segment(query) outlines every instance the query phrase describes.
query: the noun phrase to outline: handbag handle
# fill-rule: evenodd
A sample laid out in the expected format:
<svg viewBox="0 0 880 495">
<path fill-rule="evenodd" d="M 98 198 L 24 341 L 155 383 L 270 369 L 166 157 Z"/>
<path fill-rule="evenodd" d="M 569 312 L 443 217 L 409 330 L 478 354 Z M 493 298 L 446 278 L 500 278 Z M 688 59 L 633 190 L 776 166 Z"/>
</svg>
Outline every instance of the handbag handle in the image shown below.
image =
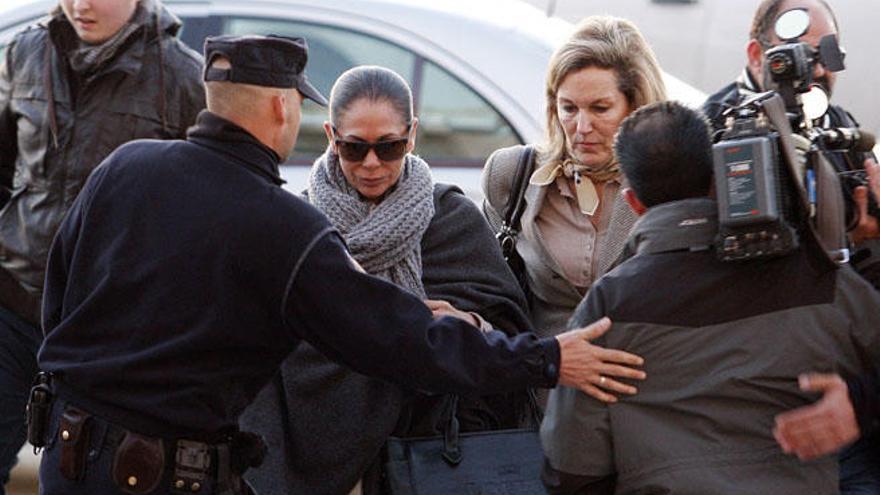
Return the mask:
<svg viewBox="0 0 880 495">
<path fill-rule="evenodd" d="M 444 448 L 441 457 L 451 466 L 457 466 L 463 459 L 460 442 L 460 423 L 457 416 L 459 396 L 454 394 L 446 395 L 445 403 L 446 413 L 448 416 L 448 420 L 444 429 L 443 440 Z M 543 418 L 543 414 L 539 407 L 536 393 L 534 389 L 530 388 L 526 389 L 527 397 L 527 403 L 536 427 L 539 427 Z"/>
<path fill-rule="evenodd" d="M 504 259 L 509 261 L 515 250 L 517 236 L 521 227 L 520 220 L 525 208 L 524 196 L 529 183 L 528 179 L 534 167 L 534 159 L 535 149 L 533 145 L 525 145 L 519 159 L 515 176 L 505 209 L 504 219 L 497 235 Z"/>
</svg>

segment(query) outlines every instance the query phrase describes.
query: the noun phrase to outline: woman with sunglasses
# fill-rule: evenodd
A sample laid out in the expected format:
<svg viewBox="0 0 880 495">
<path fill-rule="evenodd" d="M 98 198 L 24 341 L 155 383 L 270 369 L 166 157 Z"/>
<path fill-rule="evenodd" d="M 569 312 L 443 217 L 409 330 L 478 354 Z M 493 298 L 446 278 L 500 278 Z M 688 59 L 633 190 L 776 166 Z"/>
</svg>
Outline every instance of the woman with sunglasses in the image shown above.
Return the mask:
<svg viewBox="0 0 880 495">
<path fill-rule="evenodd" d="M 404 79 L 389 69 L 364 65 L 343 73 L 330 91 L 329 120 L 324 126 L 330 146 L 313 165 L 307 193 L 309 201 L 326 215 L 344 237 L 354 259 L 364 270 L 421 296 L 437 316 L 450 315 L 465 319 L 480 329 L 498 328 L 507 331 L 532 328 L 524 312 L 525 298 L 504 261 L 492 233 L 478 208 L 455 186 L 434 183 L 427 163 L 413 153 L 419 120 L 414 117 L 411 90 Z M 303 344 L 284 364 L 281 375 L 260 397 L 241 422 L 244 429 L 260 431 L 274 445 L 264 466 L 250 476 L 260 494 L 293 493 L 330 494 L 361 493 L 380 493 L 379 454 L 388 436 L 418 436 L 439 434 L 444 398 L 423 395 L 356 374 L 330 361 Z M 526 399 L 524 394 L 459 399 L 458 416 L 463 431 L 516 427 Z M 391 306 L 375 308 L 380 318 Z M 345 301 L 339 301 L 339 311 L 345 311 Z"/>
<path fill-rule="evenodd" d="M 550 60 L 546 83 L 546 137 L 544 143 L 536 147 L 533 169 L 526 177 L 527 185 L 523 195 L 525 203 L 515 248 L 525 267 L 524 274 L 529 290 L 529 306 L 535 327 L 554 336 L 564 330 L 571 315 L 594 281 L 603 275 L 620 255 L 636 218 L 620 195 L 624 181 L 611 148 L 620 122 L 640 106 L 665 99 L 665 89 L 660 70 L 652 51 L 635 25 L 623 19 L 605 16 L 592 16 L 584 19 L 565 43 L 559 47 Z M 489 157 L 483 172 L 484 212 L 495 229 L 500 230 L 510 196 L 517 194 L 513 186 L 524 147 L 517 146 L 498 150 Z M 596 361 L 592 397 L 611 403 L 619 396 L 637 392 L 631 383 L 618 378 L 641 379 L 644 373 L 631 367 L 640 363 L 639 357 L 594 347 Z"/>
</svg>

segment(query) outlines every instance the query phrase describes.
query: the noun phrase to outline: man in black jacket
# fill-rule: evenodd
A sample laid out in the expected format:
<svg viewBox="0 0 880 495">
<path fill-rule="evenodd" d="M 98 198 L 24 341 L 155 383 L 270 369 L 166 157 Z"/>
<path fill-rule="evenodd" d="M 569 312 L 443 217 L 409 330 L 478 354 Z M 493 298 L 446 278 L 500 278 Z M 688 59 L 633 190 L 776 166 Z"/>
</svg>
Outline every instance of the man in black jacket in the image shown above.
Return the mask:
<svg viewBox="0 0 880 495">
<path fill-rule="evenodd" d="M 6 204 L 0 213 L 0 406 L 0 485 L 4 484 L 24 439 L 24 410 L 27 391 L 36 372 L 36 352 L 40 342 L 39 315 L 47 255 L 53 235 L 92 170 L 117 146 L 136 138 L 181 138 L 204 105 L 204 93 L 200 79 L 201 57 L 177 40 L 181 22 L 155 0 L 61 0 L 50 16 L 18 33 L 7 46 L 0 74 L 0 204 Z"/>
<path fill-rule="evenodd" d="M 747 50 L 748 63 L 736 81 L 726 86 L 708 98 L 702 108 L 716 131 L 725 127 L 724 111 L 751 95 L 774 88 L 774 84 L 769 75 L 764 54 L 767 50 L 781 43 L 774 31 L 775 21 L 781 14 L 791 9 L 806 9 L 811 17 L 808 31 L 799 40 L 818 48 L 820 40 L 827 35 L 839 35 L 837 19 L 825 0 L 764 0 L 756 10 L 753 20 Z M 877 217 L 868 214 L 869 196 L 867 188 L 858 187 L 850 194 L 850 189 L 844 188 L 847 205 L 847 217 L 850 239 L 853 243 L 852 266 L 875 287 L 880 288 L 880 228 Z M 826 153 L 826 157 L 839 173 L 863 168 L 866 159 L 872 158 L 874 154 L 851 150 Z M 840 106 L 831 105 L 827 113 L 814 124 L 823 128 L 851 128 L 860 126 L 852 115 Z M 814 82 L 822 87 L 828 95 L 832 97 L 837 75 L 829 70 L 821 62 L 815 64 L 813 75 Z"/>
<path fill-rule="evenodd" d="M 302 340 L 359 372 L 421 390 L 467 394 L 518 390 L 524 387 L 589 386 L 593 376 L 584 376 L 593 349 L 587 341 L 607 331 L 609 320 L 546 340 L 529 333 L 510 337 L 499 331 L 484 332 L 451 316 L 435 320 L 423 301 L 387 282 L 363 273 L 347 252 L 341 237 L 319 211 L 282 188 L 278 165 L 295 144 L 303 97 L 326 103 L 303 75 L 308 50 L 303 39 L 248 36 L 209 38 L 205 46 L 208 111 L 201 113 L 184 141 L 136 141 L 119 148 L 93 172 L 62 225 L 52 247 L 48 263 L 43 316 L 46 338 L 38 356 L 41 369 L 52 374 L 55 399 L 48 421 L 32 422 L 51 425 L 40 471 L 40 487 L 43 494 L 192 493 L 235 495 L 247 492 L 240 475 L 261 459 L 252 437 L 236 432 L 237 417 L 278 369 L 282 360 Z"/>
<path fill-rule="evenodd" d="M 782 13 L 795 8 L 806 9 L 810 17 L 809 29 L 800 39 L 816 48 L 823 37 L 830 34 L 839 35 L 839 26 L 833 11 L 826 0 L 763 0 L 755 11 L 747 47 L 747 65 L 737 80 L 708 98 L 702 107 L 716 131 L 724 127 L 724 110 L 739 103 L 744 97 L 774 88 L 766 66 L 765 51 L 781 42 L 775 34 L 775 22 Z M 846 216 L 852 248 L 851 261 L 853 268 L 875 288 L 880 289 L 880 227 L 877 218 L 869 213 L 869 204 L 878 204 L 877 200 L 871 200 L 867 187 L 845 188 Z M 842 470 L 842 490 L 860 478 L 869 479 L 876 492 L 880 495 L 880 452 L 876 445 L 878 441 L 875 436 L 862 440 L 841 454 Z M 824 155 L 839 173 L 863 168 L 873 154 L 850 150 L 846 152 L 829 152 Z M 858 123 L 849 112 L 837 105 L 831 105 L 825 116 L 815 122 L 817 126 L 825 128 L 846 127 L 858 127 Z M 838 377 L 818 376 L 813 380 L 805 379 L 804 385 L 813 391 L 831 394 L 831 401 L 841 389 Z M 833 93 L 837 75 L 818 62 L 813 71 L 814 82 L 823 87 L 830 97 Z M 851 394 L 863 389 L 855 381 L 850 380 Z M 840 433 L 840 438 L 852 441 L 851 434 Z M 871 435 L 871 431 L 864 431 L 864 435 Z"/>
</svg>

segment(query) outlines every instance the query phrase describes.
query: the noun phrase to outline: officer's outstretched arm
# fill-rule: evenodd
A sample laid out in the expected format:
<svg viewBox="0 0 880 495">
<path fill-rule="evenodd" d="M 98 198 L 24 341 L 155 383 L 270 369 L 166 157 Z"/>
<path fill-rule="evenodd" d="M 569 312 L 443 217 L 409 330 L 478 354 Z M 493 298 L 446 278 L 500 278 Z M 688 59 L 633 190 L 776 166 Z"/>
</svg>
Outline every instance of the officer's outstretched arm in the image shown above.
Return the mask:
<svg viewBox="0 0 880 495">
<path fill-rule="evenodd" d="M 555 338 L 541 339 L 530 332 L 510 338 L 497 331 L 485 333 L 456 318 L 433 319 L 431 312 L 422 301 L 392 284 L 359 271 L 337 234 L 331 232 L 315 243 L 293 277 L 285 298 L 286 320 L 291 330 L 330 357 L 362 373 L 383 378 L 416 389 L 435 392 L 482 393 L 521 389 L 526 386 L 552 388 L 560 377 L 560 344 Z M 569 338 L 562 361 L 565 365 L 562 374 L 569 381 L 575 381 L 582 357 L 576 339 Z"/>
<path fill-rule="evenodd" d="M 375 376 L 423 391 L 470 393 L 521 389 L 525 386 L 552 387 L 558 379 L 559 347 L 554 339 L 541 340 L 531 333 L 510 339 L 500 332 L 483 333 L 457 318 L 433 319 L 431 312 L 420 299 L 390 283 L 360 271 L 335 232 L 324 235 L 305 256 L 289 287 L 285 302 L 287 323 L 290 329 L 331 358 L 365 374 Z"/>
</svg>

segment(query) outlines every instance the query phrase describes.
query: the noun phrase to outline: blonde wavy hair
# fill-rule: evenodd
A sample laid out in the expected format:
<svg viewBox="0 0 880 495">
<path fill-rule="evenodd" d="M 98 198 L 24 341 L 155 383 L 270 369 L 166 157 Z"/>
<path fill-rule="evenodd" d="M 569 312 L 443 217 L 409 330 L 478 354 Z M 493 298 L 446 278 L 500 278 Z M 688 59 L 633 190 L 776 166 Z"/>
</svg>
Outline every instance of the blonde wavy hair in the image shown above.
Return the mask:
<svg viewBox="0 0 880 495">
<path fill-rule="evenodd" d="M 609 16 L 591 16 L 582 20 L 576 27 L 575 31 L 563 45 L 557 49 L 550 61 L 546 81 L 546 140 L 540 148 L 541 165 L 564 162 L 568 157 L 565 134 L 558 118 L 557 105 L 557 94 L 560 85 L 569 74 L 590 67 L 614 70 L 617 77 L 618 89 L 626 98 L 631 112 L 642 106 L 666 99 L 666 90 L 656 57 L 636 26 L 628 20 Z"/>
</svg>

